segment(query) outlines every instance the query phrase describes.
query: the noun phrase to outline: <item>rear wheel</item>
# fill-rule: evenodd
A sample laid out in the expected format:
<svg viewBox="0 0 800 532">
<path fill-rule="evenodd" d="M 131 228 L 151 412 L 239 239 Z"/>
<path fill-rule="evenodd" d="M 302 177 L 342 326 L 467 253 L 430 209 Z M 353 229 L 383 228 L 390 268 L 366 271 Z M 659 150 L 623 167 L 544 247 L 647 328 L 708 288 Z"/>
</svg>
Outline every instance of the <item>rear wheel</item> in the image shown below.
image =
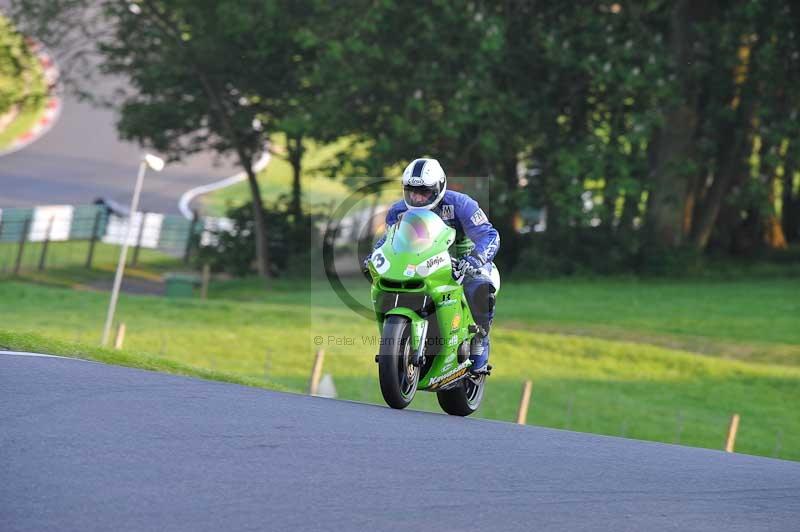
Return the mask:
<svg viewBox="0 0 800 532">
<path fill-rule="evenodd" d="M 479 407 L 483 397 L 486 374 L 484 373 L 476 376 L 470 375 L 463 379 L 452 389 L 437 392 L 437 398 L 440 405 L 443 410 L 450 415 L 463 416 L 467 416 L 475 412 Z"/>
<path fill-rule="evenodd" d="M 390 315 L 385 319 L 378 360 L 379 378 L 381 391 L 384 399 L 389 406 L 396 409 L 406 408 L 411 402 L 416 392 L 419 378 L 419 368 L 411 364 L 410 320 L 402 316 Z"/>
</svg>

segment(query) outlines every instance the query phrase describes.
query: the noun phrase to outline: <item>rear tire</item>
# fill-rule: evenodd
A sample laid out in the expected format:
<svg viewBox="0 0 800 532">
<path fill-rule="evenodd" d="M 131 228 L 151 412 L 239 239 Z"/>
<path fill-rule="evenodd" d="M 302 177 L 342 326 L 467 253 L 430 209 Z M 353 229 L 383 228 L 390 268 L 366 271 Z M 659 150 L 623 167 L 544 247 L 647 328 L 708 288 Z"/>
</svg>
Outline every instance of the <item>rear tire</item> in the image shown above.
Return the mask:
<svg viewBox="0 0 800 532">
<path fill-rule="evenodd" d="M 378 361 L 379 379 L 381 391 L 385 401 L 391 408 L 400 409 L 406 408 L 412 401 L 416 391 L 421 368 L 411 365 L 410 319 L 401 316 L 391 315 L 385 319 Z"/>
<path fill-rule="evenodd" d="M 457 386 L 451 389 L 437 392 L 437 399 L 442 409 L 448 414 L 458 416 L 468 416 L 475 412 L 479 407 L 483 397 L 486 378 L 486 374 L 482 374 L 477 377 L 468 376 L 460 381 Z"/>
</svg>

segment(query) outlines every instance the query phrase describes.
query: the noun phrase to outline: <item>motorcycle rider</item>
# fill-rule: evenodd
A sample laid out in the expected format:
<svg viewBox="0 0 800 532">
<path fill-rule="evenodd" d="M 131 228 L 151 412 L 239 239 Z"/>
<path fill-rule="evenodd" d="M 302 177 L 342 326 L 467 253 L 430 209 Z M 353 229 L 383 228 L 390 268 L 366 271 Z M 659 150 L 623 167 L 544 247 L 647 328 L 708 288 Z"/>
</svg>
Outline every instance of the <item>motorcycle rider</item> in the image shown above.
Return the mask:
<svg viewBox="0 0 800 532">
<path fill-rule="evenodd" d="M 489 347 L 489 332 L 493 321 L 496 293 L 499 288 L 499 274 L 492 261 L 499 248 L 499 234 L 475 200 L 463 193 L 447 190 L 446 174 L 437 160 L 428 158 L 420 158 L 411 162 L 404 171 L 402 176 L 403 198 L 391 206 L 386 217 L 386 227 L 395 224 L 406 210 L 417 208 L 432 210 L 449 226 L 456 230 L 456 249 L 468 250 L 459 257 L 455 272 L 459 276 L 463 276 L 463 288 L 474 319 L 480 329 L 471 342 L 470 348 L 471 370 L 476 373 L 488 371 Z M 374 249 L 380 247 L 385 239 L 385 235 L 375 244 Z M 370 256 L 364 262 L 365 270 Z"/>
</svg>

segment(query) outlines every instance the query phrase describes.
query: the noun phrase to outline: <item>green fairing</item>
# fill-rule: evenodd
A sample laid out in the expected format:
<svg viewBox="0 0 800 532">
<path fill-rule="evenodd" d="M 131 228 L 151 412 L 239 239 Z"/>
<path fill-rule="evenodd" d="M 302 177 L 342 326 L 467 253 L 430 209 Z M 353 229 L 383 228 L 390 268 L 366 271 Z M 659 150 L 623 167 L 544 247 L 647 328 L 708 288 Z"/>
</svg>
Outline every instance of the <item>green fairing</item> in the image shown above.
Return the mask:
<svg viewBox="0 0 800 532">
<path fill-rule="evenodd" d="M 425 320 L 417 310 L 404 306 L 395 306 L 385 312 L 381 312 L 381 301 L 388 297 L 390 304 L 404 294 L 418 294 L 420 300 L 426 296 L 433 303 L 435 311 L 428 316 L 429 323 L 425 354 L 433 352 L 437 347 L 441 348 L 420 377 L 418 390 L 438 391 L 441 383 L 431 386 L 431 381 L 451 372 L 460 365 L 456 354 L 461 343 L 472 338 L 469 328 L 474 322 L 462 286 L 454 280 L 448 250 L 455 240 L 455 230 L 447 226 L 431 211 L 417 209 L 407 212 L 399 223 L 389 228 L 384 244 L 373 253 L 369 266 L 372 277 L 371 297 L 376 313 L 379 332 L 383 331 L 384 321 L 388 315 L 404 316 L 411 321 L 411 346 L 415 352 L 419 348 Z M 471 363 L 466 360 L 460 367 L 467 368 Z M 438 325 L 439 336 L 434 336 Z M 461 379 L 453 379 L 448 385 Z"/>
</svg>

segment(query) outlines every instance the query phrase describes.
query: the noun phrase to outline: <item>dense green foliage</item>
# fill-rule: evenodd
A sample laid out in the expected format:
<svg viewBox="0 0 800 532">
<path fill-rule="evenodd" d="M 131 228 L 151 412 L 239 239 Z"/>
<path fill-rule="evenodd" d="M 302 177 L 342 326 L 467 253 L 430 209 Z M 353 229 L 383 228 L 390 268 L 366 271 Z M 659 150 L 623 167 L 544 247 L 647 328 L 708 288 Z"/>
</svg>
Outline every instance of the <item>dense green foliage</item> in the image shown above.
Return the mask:
<svg viewBox="0 0 800 532">
<path fill-rule="evenodd" d="M 800 460 L 800 419 L 790 407 L 800 399 L 800 353 L 798 347 L 797 279 L 747 282 L 570 282 L 508 283 L 501 291 L 500 315 L 495 326 L 492 353 L 495 367 L 480 414 L 490 419 L 514 420 L 522 380 L 533 379 L 533 400 L 528 420 L 531 424 L 721 449 L 730 414 L 737 411 L 742 417 L 736 451 Z M 299 391 L 305 390 L 316 347 L 313 336 L 321 336 L 326 353 L 324 371 L 333 375 L 340 398 L 381 403 L 374 361 L 376 325 L 345 310 L 325 282 L 312 284 L 277 281 L 268 296 L 258 290 L 263 280 L 212 283 L 209 301 L 177 300 L 125 295 L 120 302 L 117 318 L 128 325 L 124 353 L 95 349 L 108 299 L 105 293 L 57 289 L 11 282 L 0 283 L 0 300 L 16 303 L 0 307 L 0 346 L 85 356 L 115 363 L 229 379 L 265 380 Z M 433 396 L 421 393 L 413 407 L 440 411 Z M 764 309 L 764 320 L 751 323 L 745 309 L 754 306 Z M 349 287 L 358 295 L 367 293 L 364 281 Z"/>
<path fill-rule="evenodd" d="M 0 117 L 6 113 L 13 110 L 19 111 L 28 108 L 35 108 L 43 102 L 47 94 L 47 88 L 42 79 L 42 72 L 37 59 L 32 53 L 25 42 L 24 38 L 14 27 L 8 19 L 0 14 Z"/>
<path fill-rule="evenodd" d="M 272 276 L 289 275 L 295 278 L 309 278 L 311 261 L 310 252 L 319 248 L 320 237 L 314 227 L 320 216 L 302 215 L 299 220 L 295 220 L 293 213 L 287 213 L 287 202 L 279 201 L 276 205 L 265 207 L 263 216 L 270 230 L 268 244 L 271 272 Z M 234 223 L 232 228 L 225 228 L 212 232 L 215 242 L 200 247 L 195 260 L 197 264 L 209 264 L 213 271 L 219 272 L 223 271 L 238 276 L 244 276 L 252 272 L 252 266 L 256 260 L 254 241 L 255 236 L 251 204 L 247 203 L 229 210 L 225 216 Z"/>
<path fill-rule="evenodd" d="M 521 248 L 537 256 L 563 255 L 600 270 L 660 270 L 664 256 L 675 262 L 675 270 L 707 247 L 724 254 L 754 254 L 764 247 L 782 247 L 799 238 L 800 179 L 796 162 L 800 149 L 797 142 L 800 83 L 800 10 L 789 1 L 777 0 L 690 3 L 682 2 L 473 2 L 455 7 L 449 2 L 433 2 L 408 10 L 406 3 L 389 1 L 374 5 L 327 46 L 320 74 L 336 105 L 335 121 L 373 146 L 361 160 L 364 170 L 376 172 L 408 159 L 409 154 L 432 154 L 442 159 L 450 173 L 487 176 L 491 182 L 493 218 L 498 221 L 505 241 L 501 259 L 514 266 Z M 514 229 L 516 213 L 541 206 L 547 210 L 547 234 L 520 247 Z M 528 259 L 523 266 L 536 268 L 535 259 Z"/>
</svg>

